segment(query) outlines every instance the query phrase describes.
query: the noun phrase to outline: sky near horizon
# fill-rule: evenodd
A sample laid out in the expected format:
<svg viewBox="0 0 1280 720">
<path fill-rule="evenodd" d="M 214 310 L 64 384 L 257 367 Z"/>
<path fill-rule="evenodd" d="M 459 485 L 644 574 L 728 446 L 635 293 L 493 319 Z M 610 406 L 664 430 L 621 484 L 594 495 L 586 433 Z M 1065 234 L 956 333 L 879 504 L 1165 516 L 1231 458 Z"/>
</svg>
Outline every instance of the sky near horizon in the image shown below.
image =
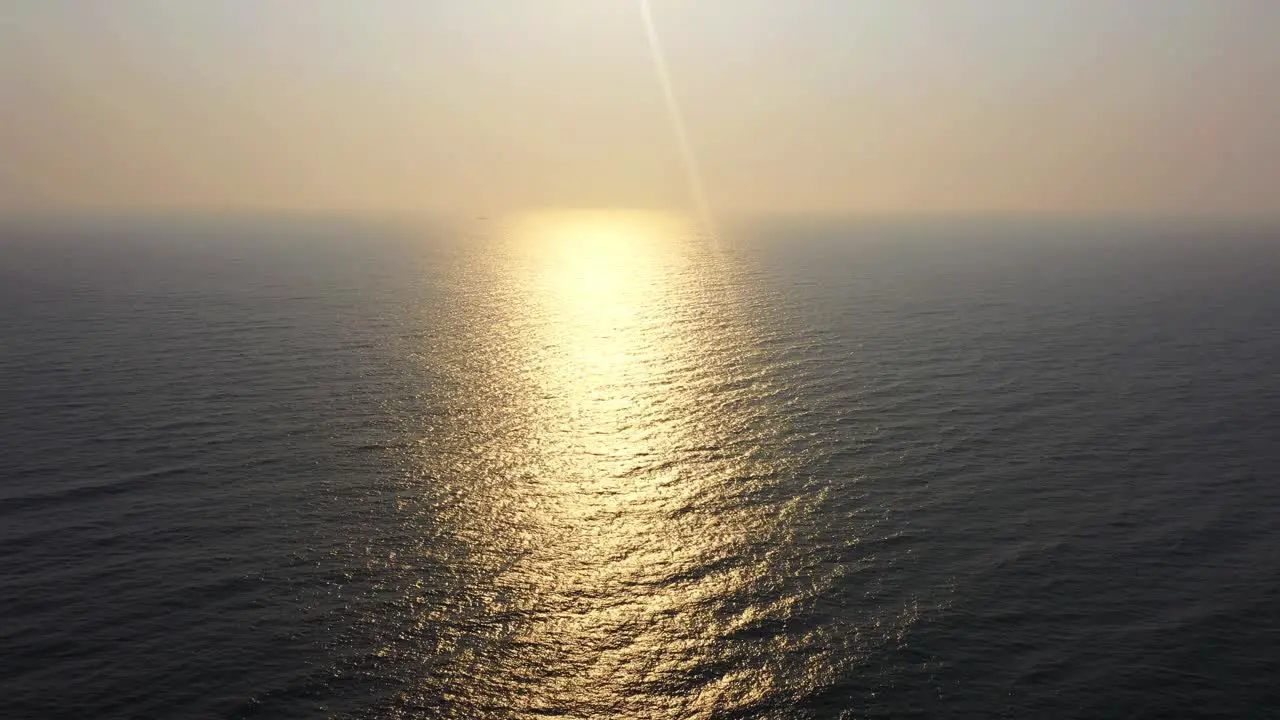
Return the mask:
<svg viewBox="0 0 1280 720">
<path fill-rule="evenodd" d="M 461 216 L 549 206 L 692 208 L 691 194 L 636 0 L 223 0 L 203 3 L 156 0 L 8 0 L 0 15 L 0 212 L 392 212 Z M 652 10 L 712 210 L 721 215 L 766 213 L 881 214 L 986 213 L 1280 215 L 1280 2 L 1262 0 L 652 0 Z"/>
</svg>

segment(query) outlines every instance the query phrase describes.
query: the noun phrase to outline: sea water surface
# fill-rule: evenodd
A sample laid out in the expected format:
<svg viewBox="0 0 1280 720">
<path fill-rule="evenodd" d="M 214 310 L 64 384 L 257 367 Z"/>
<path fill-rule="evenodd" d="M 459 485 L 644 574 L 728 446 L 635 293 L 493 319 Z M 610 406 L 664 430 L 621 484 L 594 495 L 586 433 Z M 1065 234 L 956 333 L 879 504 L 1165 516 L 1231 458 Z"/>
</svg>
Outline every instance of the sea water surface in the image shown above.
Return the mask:
<svg viewBox="0 0 1280 720">
<path fill-rule="evenodd" d="M 459 718 L 1266 717 L 1280 701 L 1280 231 L 1238 225 L 897 223 L 757 225 L 712 242 L 667 219 L 634 214 L 582 213 L 440 231 L 281 222 L 9 224 L 0 240 L 0 718 Z"/>
</svg>

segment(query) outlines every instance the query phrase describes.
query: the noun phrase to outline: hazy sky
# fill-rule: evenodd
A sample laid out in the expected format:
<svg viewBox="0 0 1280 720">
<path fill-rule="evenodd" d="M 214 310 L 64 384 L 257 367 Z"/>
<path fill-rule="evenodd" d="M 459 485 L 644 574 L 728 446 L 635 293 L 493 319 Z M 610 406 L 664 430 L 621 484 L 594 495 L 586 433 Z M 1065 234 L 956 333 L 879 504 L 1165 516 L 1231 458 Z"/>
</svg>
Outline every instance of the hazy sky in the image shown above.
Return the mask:
<svg viewBox="0 0 1280 720">
<path fill-rule="evenodd" d="M 690 207 L 689 193 L 636 0 L 5 0 L 0 11 L 0 208 L 12 211 L 102 210 L 375 211 L 469 214 L 547 205 Z M 860 213 L 1014 212 L 1280 214 L 1280 1 L 1262 0 L 653 0 L 653 10 L 715 212 Z"/>
</svg>

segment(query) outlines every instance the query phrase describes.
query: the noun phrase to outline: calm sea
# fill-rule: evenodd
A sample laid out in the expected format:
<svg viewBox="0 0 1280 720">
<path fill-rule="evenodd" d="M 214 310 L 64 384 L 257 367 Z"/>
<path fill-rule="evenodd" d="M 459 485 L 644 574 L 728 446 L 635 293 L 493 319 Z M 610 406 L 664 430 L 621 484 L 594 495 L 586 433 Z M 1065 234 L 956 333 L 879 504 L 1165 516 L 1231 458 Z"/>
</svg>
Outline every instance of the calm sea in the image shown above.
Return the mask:
<svg viewBox="0 0 1280 720">
<path fill-rule="evenodd" d="M 713 243 L 643 216 L 578 215 L 521 226 L 478 222 L 452 233 L 264 222 L 9 225 L 0 242 L 0 718 L 454 718 L 1271 717 L 1280 710 L 1280 230 L 1206 225 L 970 223 L 753 226 Z"/>
</svg>

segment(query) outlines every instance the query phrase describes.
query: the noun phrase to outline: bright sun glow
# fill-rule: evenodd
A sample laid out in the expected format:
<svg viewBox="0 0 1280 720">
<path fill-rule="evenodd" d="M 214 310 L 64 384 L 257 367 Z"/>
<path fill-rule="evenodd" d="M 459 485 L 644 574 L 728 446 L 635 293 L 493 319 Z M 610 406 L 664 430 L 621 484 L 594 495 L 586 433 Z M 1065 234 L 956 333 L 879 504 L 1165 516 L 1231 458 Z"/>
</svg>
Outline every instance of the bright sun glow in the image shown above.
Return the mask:
<svg viewBox="0 0 1280 720">
<path fill-rule="evenodd" d="M 663 350 L 661 321 L 672 291 L 673 265 L 681 255 L 674 249 L 680 236 L 691 232 L 688 224 L 673 216 L 635 211 L 558 211 L 526 216 L 518 221 L 515 236 L 519 252 L 526 253 L 527 266 L 533 268 L 524 295 L 537 303 L 537 311 L 546 321 L 539 342 L 558 358 L 551 366 L 563 372 L 543 376 L 557 387 L 547 390 L 573 403 L 576 416 L 586 413 L 605 426 L 617 426 L 614 403 L 642 402 L 654 365 L 648 356 Z M 617 390 L 628 386 L 638 390 L 620 397 Z"/>
</svg>

